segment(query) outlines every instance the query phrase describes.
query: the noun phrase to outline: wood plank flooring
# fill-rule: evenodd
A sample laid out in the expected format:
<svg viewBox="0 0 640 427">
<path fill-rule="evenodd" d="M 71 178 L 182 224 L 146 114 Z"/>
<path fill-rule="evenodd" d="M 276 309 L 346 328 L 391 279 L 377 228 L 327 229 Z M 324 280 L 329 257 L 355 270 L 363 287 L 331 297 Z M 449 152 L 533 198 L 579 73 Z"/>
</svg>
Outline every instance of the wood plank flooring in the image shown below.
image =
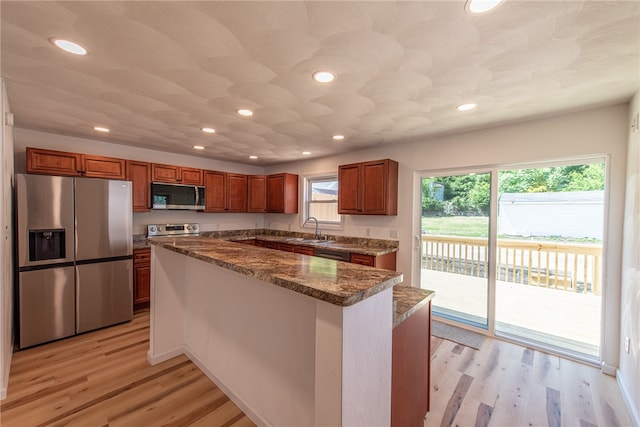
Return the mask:
<svg viewBox="0 0 640 427">
<path fill-rule="evenodd" d="M 602 373 L 596 368 L 488 337 L 480 351 L 436 337 L 432 337 L 432 349 L 431 409 L 425 420 L 424 426 L 466 426 L 527 427 L 531 426 L 628 427 L 633 426 L 615 379 Z"/>
<path fill-rule="evenodd" d="M 0 406 L 0 423 L 2 427 L 55 425 L 84 426 L 255 426 L 253 422 L 231 401 L 187 358 L 180 356 L 155 366 L 149 366 L 146 360 L 149 335 L 149 312 L 138 312 L 132 322 L 15 353 L 13 359 L 7 398 Z M 432 376 L 431 409 L 425 420 L 424 426 L 471 426 L 522 427 L 535 426 L 626 427 L 632 425 L 615 380 L 594 368 L 495 339 L 487 339 L 482 348 L 477 350 L 434 337 L 432 341 Z"/>
<path fill-rule="evenodd" d="M 255 425 L 239 408 L 186 357 L 181 356 L 152 367 L 145 361 L 149 342 L 149 312 L 143 311 L 135 314 L 132 322 L 15 353 L 12 360 L 7 399 L 0 404 L 0 423 L 1 427 L 58 425 L 79 426 L 224 426 L 242 427 Z"/>
</svg>

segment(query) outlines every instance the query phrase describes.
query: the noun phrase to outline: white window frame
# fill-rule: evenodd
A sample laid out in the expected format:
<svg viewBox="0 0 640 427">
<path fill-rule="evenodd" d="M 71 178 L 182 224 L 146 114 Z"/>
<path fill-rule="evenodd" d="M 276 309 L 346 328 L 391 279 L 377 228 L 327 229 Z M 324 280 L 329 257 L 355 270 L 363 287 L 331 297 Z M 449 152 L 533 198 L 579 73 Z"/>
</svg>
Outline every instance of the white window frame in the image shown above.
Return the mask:
<svg viewBox="0 0 640 427">
<path fill-rule="evenodd" d="M 303 177 L 304 184 L 303 199 L 303 212 L 301 218 L 301 227 L 306 228 L 315 228 L 315 224 L 313 222 L 303 225 L 309 216 L 309 206 L 311 202 L 311 183 L 317 181 L 333 180 L 338 181 L 338 173 L 324 173 L 320 174 L 307 175 Z M 344 230 L 344 215 L 339 215 L 340 219 L 339 221 L 318 221 L 318 227 L 323 229 L 338 230 Z M 328 201 L 325 203 L 336 203 L 336 210 L 337 208 L 337 202 Z M 316 201 L 312 203 L 324 203 L 320 201 Z"/>
</svg>

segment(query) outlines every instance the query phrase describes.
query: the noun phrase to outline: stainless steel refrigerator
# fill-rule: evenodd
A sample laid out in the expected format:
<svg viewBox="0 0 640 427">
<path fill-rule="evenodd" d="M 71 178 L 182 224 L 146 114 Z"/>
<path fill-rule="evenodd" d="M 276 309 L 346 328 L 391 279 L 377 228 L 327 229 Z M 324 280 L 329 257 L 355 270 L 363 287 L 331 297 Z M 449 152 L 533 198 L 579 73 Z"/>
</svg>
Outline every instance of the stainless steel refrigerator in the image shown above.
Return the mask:
<svg viewBox="0 0 640 427">
<path fill-rule="evenodd" d="M 130 320 L 132 316 L 132 235 L 131 183 L 126 181 L 20 174 L 16 178 L 17 257 L 18 263 L 17 297 L 18 335 L 20 349 Z"/>
</svg>

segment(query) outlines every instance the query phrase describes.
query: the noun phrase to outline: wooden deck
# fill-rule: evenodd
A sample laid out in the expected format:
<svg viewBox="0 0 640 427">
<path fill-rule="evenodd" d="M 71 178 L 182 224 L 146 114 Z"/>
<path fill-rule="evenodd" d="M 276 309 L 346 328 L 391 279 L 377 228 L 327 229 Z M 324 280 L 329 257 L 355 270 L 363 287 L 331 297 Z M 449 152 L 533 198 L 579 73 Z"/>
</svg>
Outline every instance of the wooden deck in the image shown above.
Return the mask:
<svg viewBox="0 0 640 427">
<path fill-rule="evenodd" d="M 600 341 L 601 295 L 584 294 L 508 282 L 497 281 L 496 310 L 497 331 L 565 348 L 597 358 Z M 447 311 L 466 313 L 474 317 L 486 318 L 487 308 L 487 279 L 431 270 L 421 269 L 421 287 L 435 291 L 436 295 L 433 301 L 434 311 L 443 308 Z"/>
</svg>

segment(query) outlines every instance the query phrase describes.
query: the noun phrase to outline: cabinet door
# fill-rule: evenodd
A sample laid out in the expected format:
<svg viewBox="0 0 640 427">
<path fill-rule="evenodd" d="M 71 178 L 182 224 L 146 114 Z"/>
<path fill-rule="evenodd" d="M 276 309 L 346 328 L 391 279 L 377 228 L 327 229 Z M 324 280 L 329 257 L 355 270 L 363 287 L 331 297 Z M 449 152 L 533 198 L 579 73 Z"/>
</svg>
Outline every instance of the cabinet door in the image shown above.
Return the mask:
<svg viewBox="0 0 640 427">
<path fill-rule="evenodd" d="M 283 173 L 284 174 L 268 175 L 267 200 L 268 212 L 283 213 L 298 213 L 298 175 L 289 174 Z"/>
<path fill-rule="evenodd" d="M 84 177 L 103 178 L 124 180 L 126 176 L 126 161 L 122 159 L 89 155 L 82 155 L 83 163 Z"/>
<path fill-rule="evenodd" d="M 247 195 L 248 201 L 247 212 L 267 212 L 267 176 L 251 175 L 248 178 L 247 186 L 249 190 Z"/>
<path fill-rule="evenodd" d="M 181 167 L 179 175 L 179 183 L 187 185 L 203 185 L 203 174 L 201 169 Z"/>
<path fill-rule="evenodd" d="M 152 182 L 178 183 L 180 179 L 180 169 L 178 166 L 157 164 L 153 163 L 152 166 Z"/>
<path fill-rule="evenodd" d="M 294 245 L 283 243 L 278 243 L 277 245 L 277 249 L 281 251 L 294 252 Z"/>
<path fill-rule="evenodd" d="M 361 177 L 362 181 L 363 200 L 362 209 L 364 213 L 369 214 L 394 215 L 390 201 L 389 164 L 389 160 L 381 160 L 383 161 L 366 162 L 362 164 L 362 173 Z"/>
<path fill-rule="evenodd" d="M 227 173 L 227 207 L 229 212 L 247 212 L 247 175 Z"/>
<path fill-rule="evenodd" d="M 360 176 L 361 168 L 361 164 L 351 164 L 349 165 L 343 165 L 339 166 L 339 170 L 338 179 L 339 183 L 338 196 L 338 214 L 358 214 L 362 212 L 361 201 Z"/>
<path fill-rule="evenodd" d="M 26 173 L 68 176 L 80 176 L 82 171 L 82 158 L 81 154 L 49 150 L 37 149 L 27 147 L 26 151 L 27 161 Z"/>
<path fill-rule="evenodd" d="M 149 163 L 128 160 L 126 163 L 127 179 L 132 182 L 132 206 L 134 212 L 145 212 L 149 210 L 151 204 L 150 199 L 150 188 L 151 168 Z"/>
<path fill-rule="evenodd" d="M 371 267 L 375 267 L 375 258 L 374 256 L 359 254 L 352 253 L 351 255 L 350 253 L 350 263 L 369 266 Z"/>
<path fill-rule="evenodd" d="M 224 172 L 210 171 L 205 171 L 205 212 L 225 212 L 226 206 L 226 175 Z"/>
<path fill-rule="evenodd" d="M 145 248 L 141 249 L 135 249 L 133 253 L 134 263 L 133 286 L 133 299 L 134 305 L 138 305 L 142 303 L 148 303 L 150 300 L 150 248 Z"/>
<path fill-rule="evenodd" d="M 134 304 L 138 304 L 148 302 L 150 301 L 150 266 L 135 266 L 134 269 Z"/>
<path fill-rule="evenodd" d="M 294 249 L 293 252 L 296 253 L 313 256 L 314 254 L 315 256 L 315 249 L 311 247 L 294 245 Z"/>
</svg>

